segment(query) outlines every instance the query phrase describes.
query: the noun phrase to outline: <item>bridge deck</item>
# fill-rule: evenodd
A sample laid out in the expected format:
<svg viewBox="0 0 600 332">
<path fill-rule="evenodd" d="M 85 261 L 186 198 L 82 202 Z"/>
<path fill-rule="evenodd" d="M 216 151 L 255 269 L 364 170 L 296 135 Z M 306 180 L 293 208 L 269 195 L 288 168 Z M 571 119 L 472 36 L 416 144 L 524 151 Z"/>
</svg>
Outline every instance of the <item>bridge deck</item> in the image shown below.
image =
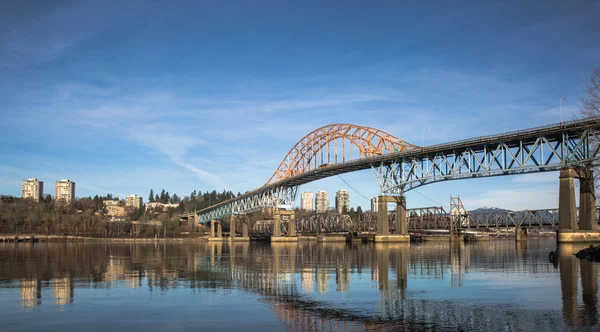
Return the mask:
<svg viewBox="0 0 600 332">
<path fill-rule="evenodd" d="M 503 144 L 510 148 L 521 146 L 529 140 L 534 141 L 543 134 L 545 138 L 559 138 L 565 135 L 577 134 L 591 128 L 596 130 L 600 128 L 600 118 L 577 120 L 560 124 L 551 125 L 509 132 L 503 134 L 484 136 L 425 147 L 373 157 L 366 157 L 356 160 L 348 161 L 321 167 L 315 170 L 296 175 L 246 193 L 232 199 L 217 204 L 197 212 L 199 216 L 231 203 L 258 195 L 278 187 L 294 187 L 324 178 L 355 171 L 368 169 L 375 165 L 385 165 L 409 158 L 422 158 L 428 155 L 443 153 L 456 154 L 467 149 L 474 150 L 484 149 L 488 145 Z"/>
</svg>

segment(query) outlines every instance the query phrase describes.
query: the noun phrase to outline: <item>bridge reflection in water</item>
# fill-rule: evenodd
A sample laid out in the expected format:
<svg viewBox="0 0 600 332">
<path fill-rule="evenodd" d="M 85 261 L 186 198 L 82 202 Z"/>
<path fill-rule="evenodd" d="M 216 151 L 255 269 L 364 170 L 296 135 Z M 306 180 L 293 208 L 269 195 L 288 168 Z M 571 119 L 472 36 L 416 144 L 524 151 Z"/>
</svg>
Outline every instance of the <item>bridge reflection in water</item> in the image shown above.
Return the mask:
<svg viewBox="0 0 600 332">
<path fill-rule="evenodd" d="M 548 260 L 548 252 L 554 248 L 554 242 L 532 241 L 525 245 L 507 241 L 492 241 L 488 243 L 435 243 L 423 245 L 393 244 L 346 244 L 303 242 L 295 244 L 204 243 L 182 244 L 48 244 L 0 246 L 0 254 L 4 264 L 0 266 L 1 288 L 19 288 L 13 300 L 20 298 L 21 307 L 29 311 L 43 304 L 64 307 L 78 305 L 77 296 L 80 289 L 94 289 L 129 288 L 138 292 L 165 292 L 189 289 L 199 292 L 204 289 L 239 290 L 256 296 L 274 311 L 276 319 L 290 331 L 337 331 L 407 329 L 552 330 L 570 326 L 598 326 L 598 264 L 578 260 L 573 255 L 581 246 L 561 245 L 557 261 Z M 225 317 L 236 311 L 233 307 L 231 312 L 222 312 Z M 45 302 L 44 296 L 51 296 L 50 302 Z M 578 288 L 580 279 L 582 290 L 581 297 Z"/>
</svg>

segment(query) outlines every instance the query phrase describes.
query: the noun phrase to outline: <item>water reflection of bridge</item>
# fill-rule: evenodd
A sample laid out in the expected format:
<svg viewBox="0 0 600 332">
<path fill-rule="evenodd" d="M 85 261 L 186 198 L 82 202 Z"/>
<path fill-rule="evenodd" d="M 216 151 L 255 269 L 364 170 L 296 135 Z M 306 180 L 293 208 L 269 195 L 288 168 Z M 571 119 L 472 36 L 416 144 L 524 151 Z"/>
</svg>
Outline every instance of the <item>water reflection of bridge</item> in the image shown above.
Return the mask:
<svg viewBox="0 0 600 332">
<path fill-rule="evenodd" d="M 564 246 L 556 266 L 548 262 L 546 247 L 548 243 L 529 241 L 529 246 L 506 241 L 492 243 L 460 244 L 436 243 L 407 246 L 403 244 L 353 245 L 327 243 L 319 245 L 312 243 L 259 245 L 244 243 L 229 243 L 121 245 L 95 245 L 91 251 L 78 244 L 55 247 L 42 244 L 28 245 L 30 265 L 17 258 L 23 255 L 24 245 L 0 247 L 0 254 L 6 258 L 5 277 L 17 281 L 21 291 L 21 304 L 26 307 L 40 305 L 43 288 L 53 289 L 54 304 L 62 306 L 74 304 L 78 287 L 110 288 L 119 287 L 168 290 L 174 288 L 240 289 L 260 296 L 273 310 L 286 327 L 291 330 L 397 329 L 458 328 L 484 330 L 499 329 L 498 322 L 506 329 L 555 329 L 564 323 L 559 315 L 553 315 L 544 310 L 527 309 L 517 310 L 512 306 L 462 303 L 464 302 L 420 297 L 417 285 L 428 280 L 446 281 L 453 287 L 465 287 L 470 275 L 500 270 L 508 278 L 530 278 L 541 272 L 545 275 L 560 274 L 562 290 L 562 310 L 564 322 L 572 326 L 592 325 L 597 323 L 597 297 L 598 267 L 574 258 L 571 253 L 578 248 Z M 363 276 L 368 276 L 379 293 L 379 301 L 375 308 L 357 308 L 323 299 L 335 292 L 350 293 Z M 577 303 L 579 274 L 583 290 L 583 305 Z M 68 261 L 74 260 L 76 264 L 60 264 L 54 256 Z"/>
</svg>

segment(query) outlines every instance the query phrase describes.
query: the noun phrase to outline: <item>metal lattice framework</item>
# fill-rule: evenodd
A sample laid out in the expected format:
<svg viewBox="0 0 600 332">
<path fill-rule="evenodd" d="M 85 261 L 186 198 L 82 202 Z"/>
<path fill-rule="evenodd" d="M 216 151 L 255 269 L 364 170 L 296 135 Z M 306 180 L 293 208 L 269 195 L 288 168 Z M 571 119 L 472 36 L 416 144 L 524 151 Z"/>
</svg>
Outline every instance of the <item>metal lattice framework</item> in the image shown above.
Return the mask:
<svg viewBox="0 0 600 332">
<path fill-rule="evenodd" d="M 321 167 L 345 163 L 348 161 L 364 159 L 369 157 L 386 155 L 396 152 L 402 152 L 417 147 L 380 130 L 369 127 L 346 124 L 333 124 L 318 128 L 302 138 L 290 150 L 267 183 L 268 185 L 296 175 L 302 174 Z M 353 148 L 357 149 L 358 155 L 353 155 Z"/>
<path fill-rule="evenodd" d="M 582 167 L 595 161 L 598 156 L 598 147 L 593 148 L 593 142 L 598 142 L 598 119 L 584 121 L 580 120 L 562 124 L 513 132 L 500 135 L 483 137 L 446 144 L 436 145 L 402 154 L 373 165 L 382 193 L 391 194 L 401 194 L 411 189 L 434 182 L 471 178 L 549 171 L 555 171 L 567 167 Z"/>
<path fill-rule="evenodd" d="M 218 204 L 212 207 L 199 212 L 199 220 L 202 222 L 221 219 L 236 214 L 249 213 L 262 210 L 268 208 L 282 206 L 292 206 L 296 198 L 298 186 L 276 186 L 274 187 L 265 187 L 258 190 L 249 195 L 246 194 L 228 201 L 223 204 Z"/>
<path fill-rule="evenodd" d="M 199 222 L 206 222 L 236 214 L 241 214 L 272 207 L 293 206 L 299 185 L 332 176 L 371 168 L 375 172 L 382 194 L 400 195 L 409 190 L 427 184 L 441 181 L 536 172 L 554 171 L 567 167 L 585 167 L 598 159 L 598 134 L 600 123 L 598 117 L 496 135 L 419 148 L 373 128 L 339 124 L 321 127 L 303 138 L 292 148 L 265 186 L 198 212 Z M 349 152 L 352 147 L 359 148 L 356 158 Z"/>
</svg>

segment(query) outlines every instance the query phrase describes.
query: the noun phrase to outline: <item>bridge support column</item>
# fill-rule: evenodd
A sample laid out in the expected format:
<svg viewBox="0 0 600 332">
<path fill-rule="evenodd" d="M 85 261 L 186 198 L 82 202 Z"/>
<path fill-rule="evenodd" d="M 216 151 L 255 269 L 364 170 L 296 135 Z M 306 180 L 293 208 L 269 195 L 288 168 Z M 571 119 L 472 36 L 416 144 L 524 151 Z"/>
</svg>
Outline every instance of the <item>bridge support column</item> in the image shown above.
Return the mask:
<svg viewBox="0 0 600 332">
<path fill-rule="evenodd" d="M 230 218 L 230 237 L 231 239 L 235 239 L 236 235 L 236 229 L 237 217 L 236 215 L 232 215 Z"/>
<path fill-rule="evenodd" d="M 249 238 L 249 218 L 247 217 L 246 216 L 244 222 L 243 220 L 242 231 L 242 237 L 245 238 Z"/>
<path fill-rule="evenodd" d="M 274 228 L 273 235 L 271 238 L 271 242 L 295 242 L 297 241 L 295 225 L 294 217 L 295 215 L 293 211 L 277 210 L 274 214 Z M 282 236 L 281 231 L 281 215 L 288 216 L 288 225 L 287 232 L 286 236 Z"/>
<path fill-rule="evenodd" d="M 248 235 L 248 229 L 247 225 L 246 220 L 242 220 L 242 235 L 241 237 L 237 237 L 236 232 L 239 219 L 238 215 L 232 215 L 230 221 L 230 238 L 229 240 L 233 242 L 246 242 L 250 241 L 250 239 Z"/>
<path fill-rule="evenodd" d="M 408 235 L 408 222 L 406 208 L 406 197 L 401 195 L 397 202 L 396 207 L 396 234 Z M 422 214 L 421 216 L 421 222 L 422 220 Z"/>
<path fill-rule="evenodd" d="M 281 217 L 279 213 L 279 211 L 275 211 L 274 216 L 273 237 L 281 237 Z"/>
<path fill-rule="evenodd" d="M 390 235 L 389 231 L 388 208 L 388 202 L 389 196 L 378 196 L 378 205 L 377 228 L 377 235 Z"/>
<path fill-rule="evenodd" d="M 597 229 L 596 205 L 591 171 L 587 170 L 581 170 L 578 172 L 573 169 L 561 169 L 560 174 L 559 203 L 559 229 L 557 232 L 557 242 L 562 243 L 587 242 L 600 242 L 600 233 Z M 574 178 L 580 178 L 580 205 L 579 226 L 577 223 L 574 186 Z"/>
<path fill-rule="evenodd" d="M 222 232 L 221 223 L 220 221 L 211 220 L 210 227 L 210 237 L 207 239 L 210 241 L 221 241 L 223 240 L 222 236 Z M 216 232 L 215 229 L 215 223 L 216 225 Z"/>
<path fill-rule="evenodd" d="M 295 237 L 296 235 L 296 227 L 295 218 L 291 217 L 288 222 L 288 235 L 291 237 Z"/>
<path fill-rule="evenodd" d="M 409 242 L 410 238 L 408 234 L 408 225 L 406 213 L 406 202 L 405 197 L 401 196 L 402 197 L 385 196 L 383 195 L 378 197 L 377 235 L 375 237 L 375 242 Z M 388 203 L 396 203 L 396 234 L 390 234 L 389 228 L 388 207 Z"/>
<path fill-rule="evenodd" d="M 516 229 L 515 227 L 515 241 L 527 241 L 527 230 L 524 228 L 517 227 Z"/>
<path fill-rule="evenodd" d="M 578 174 L 572 169 L 563 169 L 560 171 L 559 190 L 559 229 L 577 230 L 577 222 L 575 198 L 574 185 L 574 179 Z"/>
<path fill-rule="evenodd" d="M 594 189 L 594 181 L 592 171 L 585 170 L 587 171 L 582 171 L 582 176 L 580 179 L 580 197 L 579 220 L 579 230 L 598 230 L 598 223 L 596 209 L 596 199 Z"/>
</svg>

